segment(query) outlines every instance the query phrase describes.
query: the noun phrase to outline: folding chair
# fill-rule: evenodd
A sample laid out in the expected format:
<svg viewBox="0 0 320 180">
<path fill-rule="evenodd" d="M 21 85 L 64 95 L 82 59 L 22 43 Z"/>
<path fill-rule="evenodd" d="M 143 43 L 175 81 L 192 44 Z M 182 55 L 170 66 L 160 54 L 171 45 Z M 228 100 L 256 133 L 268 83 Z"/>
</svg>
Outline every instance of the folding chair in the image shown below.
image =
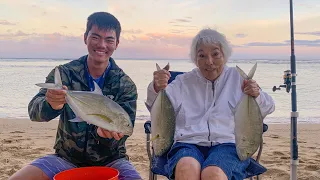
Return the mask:
<svg viewBox="0 0 320 180">
<path fill-rule="evenodd" d="M 149 176 L 149 180 L 157 180 L 157 175 L 161 175 L 166 177 L 169 179 L 168 175 L 167 158 L 167 153 L 159 157 L 154 155 L 153 152 L 152 148 L 150 144 L 151 125 L 151 121 L 146 121 L 144 125 L 146 136 L 146 144 L 147 152 L 149 159 L 150 163 Z M 259 175 L 260 175 L 268 170 L 267 169 L 258 163 L 262 152 L 263 144 L 263 140 L 260 145 L 256 159 L 250 158 L 250 163 L 248 168 L 247 169 L 247 173 L 246 178 L 250 178 L 250 180 L 252 180 L 255 175 L 257 180 L 259 179 Z M 177 75 L 182 74 L 183 74 L 183 72 L 173 71 L 169 71 L 171 75 L 171 77 L 168 82 L 169 83 L 170 83 L 174 80 Z M 265 124 L 263 124 L 263 132 L 265 132 L 268 130 L 268 126 Z"/>
</svg>

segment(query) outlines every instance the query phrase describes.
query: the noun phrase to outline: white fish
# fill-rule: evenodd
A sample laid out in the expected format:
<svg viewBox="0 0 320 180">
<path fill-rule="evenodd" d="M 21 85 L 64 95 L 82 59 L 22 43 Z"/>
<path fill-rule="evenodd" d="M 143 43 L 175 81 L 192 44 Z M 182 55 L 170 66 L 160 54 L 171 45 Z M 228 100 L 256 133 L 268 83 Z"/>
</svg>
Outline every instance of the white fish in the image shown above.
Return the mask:
<svg viewBox="0 0 320 180">
<path fill-rule="evenodd" d="M 256 101 L 255 98 L 249 95 L 243 94 L 243 95 L 238 103 L 234 109 L 229 102 L 229 106 L 234 115 L 235 127 L 235 137 L 237 154 L 240 160 L 245 160 L 251 157 L 258 149 L 262 141 L 263 127 L 263 118 L 259 106 Z M 248 80 L 252 78 L 256 70 L 257 62 L 250 71 L 248 75 L 242 70 L 237 66 L 238 71 L 243 78 Z"/>
<path fill-rule="evenodd" d="M 80 122 L 84 121 L 90 124 L 93 124 L 104 129 L 115 132 L 122 133 L 125 135 L 131 136 L 133 132 L 133 125 L 127 112 L 117 103 L 102 94 L 102 91 L 94 80 L 94 91 L 78 91 L 66 90 L 66 101 L 69 106 L 77 117 L 68 121 L 75 122 Z M 52 89 L 62 89 L 62 82 L 59 69 L 56 66 L 55 70 L 54 83 L 41 83 L 35 84 L 38 86 L 43 88 Z"/>
<path fill-rule="evenodd" d="M 153 104 L 150 109 L 146 103 L 146 107 L 150 110 L 151 118 L 151 135 L 152 147 L 155 155 L 157 156 L 161 156 L 170 149 L 173 143 L 175 130 L 176 120 L 174 109 L 169 98 L 168 97 L 165 90 L 160 90 Z M 169 63 L 164 69 L 168 70 L 169 68 Z M 161 68 L 156 63 L 158 71 Z"/>
</svg>

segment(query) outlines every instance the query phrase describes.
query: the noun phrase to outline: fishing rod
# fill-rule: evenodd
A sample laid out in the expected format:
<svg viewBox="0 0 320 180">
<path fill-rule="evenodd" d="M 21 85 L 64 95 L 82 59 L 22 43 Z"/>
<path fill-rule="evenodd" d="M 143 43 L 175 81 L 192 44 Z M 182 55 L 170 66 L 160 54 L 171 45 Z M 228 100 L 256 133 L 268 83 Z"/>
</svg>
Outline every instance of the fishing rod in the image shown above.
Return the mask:
<svg viewBox="0 0 320 180">
<path fill-rule="evenodd" d="M 284 84 L 279 86 L 279 89 L 275 86 L 273 87 L 273 91 L 280 90 L 280 87 L 284 87 L 289 94 L 290 90 L 291 89 L 292 89 L 291 94 L 291 102 L 292 106 L 291 119 L 291 140 L 290 144 L 291 154 L 291 169 L 290 180 L 296 180 L 297 178 L 298 155 L 297 133 L 297 120 L 298 114 L 297 109 L 296 88 L 296 61 L 294 47 L 294 37 L 293 8 L 293 4 L 292 0 L 288 0 L 290 1 L 290 22 L 291 44 L 291 55 L 290 59 L 291 63 L 291 71 L 289 70 L 284 71 L 284 77 L 283 75 L 284 83 Z"/>
</svg>

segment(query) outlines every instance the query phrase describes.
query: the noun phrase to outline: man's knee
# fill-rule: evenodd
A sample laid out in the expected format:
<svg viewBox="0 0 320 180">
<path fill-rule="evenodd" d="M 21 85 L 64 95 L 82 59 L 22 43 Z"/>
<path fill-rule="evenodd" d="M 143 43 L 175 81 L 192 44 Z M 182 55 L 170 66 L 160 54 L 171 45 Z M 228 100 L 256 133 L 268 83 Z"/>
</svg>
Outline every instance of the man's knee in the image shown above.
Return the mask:
<svg viewBox="0 0 320 180">
<path fill-rule="evenodd" d="M 204 169 L 203 170 L 201 173 L 201 179 L 206 180 L 216 179 L 217 180 L 226 180 L 228 179 L 227 176 L 222 169 L 216 166 L 209 166 Z"/>
<path fill-rule="evenodd" d="M 8 180 L 31 180 L 35 179 L 40 180 L 49 180 L 49 178 L 42 170 L 37 167 L 30 165 L 28 165 L 19 170 L 10 177 L 9 178 Z"/>
<path fill-rule="evenodd" d="M 201 167 L 200 163 L 195 159 L 191 157 L 184 157 L 179 160 L 176 166 L 175 173 L 176 180 L 177 179 L 186 179 L 184 178 L 191 179 L 200 179 L 200 175 Z"/>
</svg>

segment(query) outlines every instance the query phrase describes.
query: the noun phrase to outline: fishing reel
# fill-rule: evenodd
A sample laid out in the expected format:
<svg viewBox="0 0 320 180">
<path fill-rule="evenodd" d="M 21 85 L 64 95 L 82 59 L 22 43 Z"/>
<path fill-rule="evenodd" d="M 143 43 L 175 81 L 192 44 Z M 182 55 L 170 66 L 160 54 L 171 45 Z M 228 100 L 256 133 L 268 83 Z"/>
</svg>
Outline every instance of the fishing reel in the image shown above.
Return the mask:
<svg viewBox="0 0 320 180">
<path fill-rule="evenodd" d="M 278 89 L 275 85 L 272 89 L 274 93 L 277 90 L 281 90 L 281 86 L 282 88 L 286 88 L 286 92 L 289 93 L 291 88 L 292 77 L 291 72 L 290 70 L 286 70 L 285 72 L 284 70 L 283 81 L 284 79 L 284 84 L 279 86 Z"/>
</svg>

